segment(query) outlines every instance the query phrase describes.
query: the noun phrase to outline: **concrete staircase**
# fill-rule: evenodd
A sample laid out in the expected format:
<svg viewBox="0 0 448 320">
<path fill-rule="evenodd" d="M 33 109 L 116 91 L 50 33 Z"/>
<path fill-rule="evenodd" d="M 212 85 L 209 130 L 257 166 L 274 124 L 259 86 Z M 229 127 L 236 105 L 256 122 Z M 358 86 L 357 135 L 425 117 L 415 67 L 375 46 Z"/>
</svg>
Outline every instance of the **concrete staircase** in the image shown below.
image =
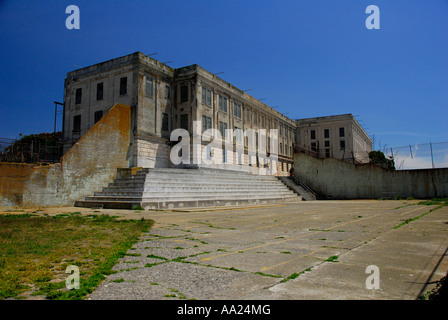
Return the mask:
<svg viewBox="0 0 448 320">
<path fill-rule="evenodd" d="M 282 176 L 284 177 L 278 177 L 287 187 L 302 197 L 302 200 L 307 201 L 312 201 L 316 200 L 316 196 L 315 192 L 302 182 L 294 177 L 286 176 Z"/>
<path fill-rule="evenodd" d="M 142 169 L 137 172 L 133 172 L 129 169 L 119 169 L 116 180 L 107 187 L 82 201 L 76 201 L 75 206 L 87 207 L 131 209 L 136 206 L 140 206 L 146 209 L 163 209 L 220 206 L 266 203 L 284 201 L 298 201 L 303 200 L 274 176 L 265 176 L 253 175 L 245 172 L 213 169 L 170 169 Z"/>
</svg>

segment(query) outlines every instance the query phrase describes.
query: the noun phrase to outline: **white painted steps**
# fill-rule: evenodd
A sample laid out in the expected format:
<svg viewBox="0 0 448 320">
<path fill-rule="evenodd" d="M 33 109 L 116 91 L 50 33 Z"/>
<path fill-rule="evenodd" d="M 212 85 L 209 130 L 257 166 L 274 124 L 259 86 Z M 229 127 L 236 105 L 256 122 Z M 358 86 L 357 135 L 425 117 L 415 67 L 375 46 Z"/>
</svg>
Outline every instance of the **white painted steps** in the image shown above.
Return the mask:
<svg viewBox="0 0 448 320">
<path fill-rule="evenodd" d="M 253 175 L 246 172 L 214 169 L 149 169 L 145 168 L 133 174 L 130 173 L 132 169 L 119 169 L 117 177 L 113 183 L 81 201 L 76 201 L 75 206 L 131 209 L 137 205 L 146 209 L 162 209 L 235 205 L 267 203 L 283 201 L 300 201 L 301 197 L 296 194 L 274 176 L 265 176 Z"/>
</svg>

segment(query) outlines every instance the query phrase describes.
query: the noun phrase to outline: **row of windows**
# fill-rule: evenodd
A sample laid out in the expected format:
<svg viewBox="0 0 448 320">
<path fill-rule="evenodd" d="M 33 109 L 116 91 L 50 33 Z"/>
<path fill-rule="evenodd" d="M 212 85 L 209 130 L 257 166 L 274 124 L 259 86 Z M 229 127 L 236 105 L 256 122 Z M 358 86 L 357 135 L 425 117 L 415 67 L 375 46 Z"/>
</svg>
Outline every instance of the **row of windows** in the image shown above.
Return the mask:
<svg viewBox="0 0 448 320">
<path fill-rule="evenodd" d="M 154 79 L 150 77 L 146 77 L 145 84 L 145 96 L 153 98 L 154 93 Z M 96 94 L 96 100 L 104 100 L 104 82 L 99 82 L 101 83 L 97 83 Z M 121 77 L 120 80 L 119 95 L 123 95 L 127 94 L 127 77 Z M 75 94 L 75 104 L 81 104 L 82 100 L 82 88 L 77 88 Z M 165 99 L 171 99 L 171 88 L 168 84 L 165 87 Z"/>
<path fill-rule="evenodd" d="M 212 105 L 212 91 L 205 87 L 202 87 L 202 104 L 211 107 Z M 219 95 L 218 100 L 218 110 L 227 113 L 228 109 L 228 105 L 229 99 L 223 95 Z M 242 117 L 242 103 L 235 101 L 233 103 L 233 114 L 236 118 L 241 119 Z M 285 125 L 280 124 L 279 129 L 279 135 L 282 136 L 283 132 L 287 138 L 288 134 L 289 130 L 289 138 L 293 139 L 292 138 L 293 132 L 292 128 L 288 127 Z M 267 119 L 267 124 L 264 115 L 261 115 L 261 123 L 264 127 L 266 125 L 267 129 L 271 129 L 272 125 L 271 119 Z M 246 109 L 245 119 L 246 123 L 251 121 L 251 109 Z M 253 116 L 253 120 L 254 124 L 258 125 L 258 113 L 254 111 Z"/>
<path fill-rule="evenodd" d="M 204 131 L 212 128 L 212 118 L 204 115 L 202 117 L 202 130 Z M 285 144 L 285 148 L 283 151 L 283 144 L 281 141 L 280 146 L 280 154 L 286 154 L 292 156 L 293 153 L 291 144 L 289 147 Z M 243 140 L 243 133 L 241 128 L 235 127 L 234 128 L 234 133 L 236 140 L 237 141 L 242 142 Z M 226 130 L 228 127 L 227 123 L 220 121 L 219 122 L 219 130 L 221 137 L 225 137 Z M 258 145 L 258 133 L 256 133 L 255 136 L 255 144 Z M 246 136 L 246 146 L 248 142 L 247 139 L 248 139 Z"/>
<path fill-rule="evenodd" d="M 80 133 L 81 129 L 81 115 L 75 115 L 73 119 L 73 132 L 76 133 Z M 167 113 L 162 113 L 162 131 L 169 131 L 169 117 Z M 94 123 L 96 123 L 102 118 L 103 114 L 103 110 L 99 110 L 94 113 Z"/>
<path fill-rule="evenodd" d="M 73 119 L 73 132 L 79 134 L 81 130 L 81 115 L 75 115 Z M 94 123 L 96 123 L 102 118 L 103 114 L 103 110 L 99 110 L 94 113 Z"/>
<path fill-rule="evenodd" d="M 345 137 L 345 129 L 344 127 L 340 127 L 339 130 L 339 136 L 340 138 Z M 330 137 L 330 130 L 328 129 L 324 129 L 324 137 L 325 139 L 329 139 Z M 316 130 L 311 130 L 310 132 L 311 140 L 315 140 L 316 138 Z"/>
<path fill-rule="evenodd" d="M 101 83 L 97 83 L 96 94 L 96 100 L 103 100 L 104 96 L 104 82 L 99 82 Z M 121 77 L 120 80 L 119 95 L 123 95 L 127 94 L 127 77 Z M 82 100 L 82 88 L 77 88 L 75 92 L 75 104 L 81 104 Z"/>
</svg>

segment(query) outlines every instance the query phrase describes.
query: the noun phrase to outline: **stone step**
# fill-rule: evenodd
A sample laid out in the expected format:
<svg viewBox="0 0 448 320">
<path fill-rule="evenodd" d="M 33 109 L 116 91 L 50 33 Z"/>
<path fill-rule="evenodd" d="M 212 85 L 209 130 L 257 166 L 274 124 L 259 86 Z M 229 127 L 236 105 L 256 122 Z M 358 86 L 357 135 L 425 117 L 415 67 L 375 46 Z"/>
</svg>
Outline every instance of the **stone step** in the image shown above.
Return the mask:
<svg viewBox="0 0 448 320">
<path fill-rule="evenodd" d="M 250 187 L 244 186 L 171 186 L 173 187 L 162 185 L 164 186 L 152 186 L 133 188 L 135 187 L 124 187 L 114 186 L 105 188 L 100 192 L 96 193 L 111 193 L 134 192 L 160 192 L 164 193 L 171 192 L 186 192 L 184 191 L 207 192 L 228 191 L 241 192 L 258 191 L 262 192 L 265 191 L 274 192 L 288 190 L 288 188 L 280 185 L 280 186 L 275 185 L 271 187 L 267 186 L 254 186 Z"/>
<path fill-rule="evenodd" d="M 230 206 L 235 206 L 253 204 L 251 205 L 284 202 L 296 202 L 301 201 L 301 197 L 280 198 L 267 199 L 243 199 L 245 200 L 236 199 L 216 200 L 218 199 L 208 200 L 192 200 L 170 201 L 136 202 L 128 201 L 130 202 L 116 201 L 76 201 L 74 206 L 81 207 L 95 208 L 116 209 L 132 209 L 137 205 L 145 208 L 146 209 L 171 209 L 196 208 Z"/>
<path fill-rule="evenodd" d="M 196 199 L 220 199 L 224 198 L 229 199 L 249 199 L 247 198 L 255 199 L 272 198 L 293 197 L 297 196 L 288 191 L 281 192 L 271 193 L 267 192 L 263 193 L 246 193 L 244 194 L 232 192 L 208 193 L 190 193 L 168 194 L 162 194 L 156 193 L 150 194 L 142 193 L 144 194 L 124 195 L 97 195 L 89 197 L 86 197 L 86 200 L 104 200 L 111 201 L 109 200 L 124 201 L 133 201 L 158 200 L 163 201 L 183 199 L 187 200 Z"/>
</svg>

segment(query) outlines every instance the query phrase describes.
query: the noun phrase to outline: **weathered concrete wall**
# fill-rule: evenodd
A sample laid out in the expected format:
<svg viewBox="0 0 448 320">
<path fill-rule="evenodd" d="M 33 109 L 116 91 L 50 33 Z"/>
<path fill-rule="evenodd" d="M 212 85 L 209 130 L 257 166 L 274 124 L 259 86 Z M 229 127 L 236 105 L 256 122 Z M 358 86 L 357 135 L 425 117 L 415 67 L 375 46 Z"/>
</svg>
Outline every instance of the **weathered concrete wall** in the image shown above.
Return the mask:
<svg viewBox="0 0 448 320">
<path fill-rule="evenodd" d="M 296 177 L 300 179 L 315 191 L 328 199 L 369 199 L 403 197 L 425 198 L 444 197 L 448 197 L 448 169 L 436 169 L 404 170 L 392 171 L 373 165 L 355 165 L 339 160 L 330 158 L 322 159 L 314 158 L 301 153 L 294 154 L 294 168 Z"/>
<path fill-rule="evenodd" d="M 117 172 L 117 168 L 129 166 L 130 127 L 131 111 L 129 106 L 117 104 L 74 145 L 67 152 L 61 159 L 61 163 L 48 166 L 39 166 L 28 164 L 0 163 L 0 206 L 39 206 L 62 205 L 72 205 L 75 200 L 79 200 L 100 190 L 115 178 Z"/>
</svg>

